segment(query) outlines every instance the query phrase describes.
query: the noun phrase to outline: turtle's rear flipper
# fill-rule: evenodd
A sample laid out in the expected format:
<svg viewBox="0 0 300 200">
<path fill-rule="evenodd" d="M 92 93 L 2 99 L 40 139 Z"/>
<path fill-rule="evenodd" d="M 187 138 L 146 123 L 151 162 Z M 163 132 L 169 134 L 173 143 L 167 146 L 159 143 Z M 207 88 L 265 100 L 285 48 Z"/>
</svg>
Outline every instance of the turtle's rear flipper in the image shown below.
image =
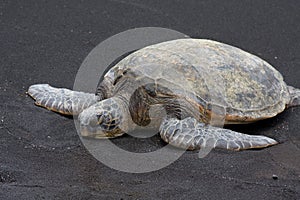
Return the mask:
<svg viewBox="0 0 300 200">
<path fill-rule="evenodd" d="M 76 115 L 80 113 L 84 109 L 97 102 L 98 97 L 94 94 L 87 93 L 74 91 L 68 89 L 60 88 L 54 88 L 47 84 L 37 84 L 29 87 L 27 94 L 29 94 L 32 98 L 36 100 L 35 104 L 46 108 L 53 111 L 68 115 Z"/>
<path fill-rule="evenodd" d="M 288 86 L 288 90 L 290 94 L 291 99 L 288 105 L 286 106 L 290 107 L 295 106 L 300 106 L 300 89 L 295 88 L 291 86 Z"/>
<path fill-rule="evenodd" d="M 210 148 L 220 148 L 234 150 L 238 150 L 256 148 L 261 148 L 277 144 L 275 140 L 264 136 L 260 136 L 248 135 L 226 129 L 209 126 L 199 122 L 193 118 L 187 118 L 180 120 L 172 118 L 164 120 L 160 128 L 160 134 L 163 140 L 168 143 L 175 146 L 191 150 L 197 149 Z"/>
</svg>

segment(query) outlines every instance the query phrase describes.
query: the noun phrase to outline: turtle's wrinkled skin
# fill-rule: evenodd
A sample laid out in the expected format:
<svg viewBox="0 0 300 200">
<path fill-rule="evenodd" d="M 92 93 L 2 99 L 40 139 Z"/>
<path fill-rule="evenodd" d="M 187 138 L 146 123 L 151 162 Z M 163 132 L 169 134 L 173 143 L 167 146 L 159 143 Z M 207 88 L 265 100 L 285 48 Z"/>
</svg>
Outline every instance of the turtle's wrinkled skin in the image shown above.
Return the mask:
<svg viewBox="0 0 300 200">
<path fill-rule="evenodd" d="M 276 144 L 276 141 L 268 137 L 248 135 L 213 126 L 212 119 L 216 117 L 226 124 L 248 123 L 276 116 L 289 106 L 300 106 L 300 90 L 286 85 L 281 74 L 265 61 L 255 56 L 235 47 L 214 41 L 201 39 L 179 39 L 146 47 L 131 54 L 122 60 L 107 72 L 95 95 L 63 89 L 59 89 L 43 84 L 34 85 L 29 88 L 28 94 L 36 100 L 36 104 L 64 114 L 79 114 L 78 118 L 80 122 L 82 136 L 90 136 L 98 138 L 118 136 L 133 129 L 137 126 L 150 126 L 158 129 L 163 140 L 173 145 L 191 150 L 205 147 L 209 144 L 215 147 L 236 150 L 254 148 L 260 148 Z M 156 111 L 151 114 L 151 109 Z"/>
</svg>

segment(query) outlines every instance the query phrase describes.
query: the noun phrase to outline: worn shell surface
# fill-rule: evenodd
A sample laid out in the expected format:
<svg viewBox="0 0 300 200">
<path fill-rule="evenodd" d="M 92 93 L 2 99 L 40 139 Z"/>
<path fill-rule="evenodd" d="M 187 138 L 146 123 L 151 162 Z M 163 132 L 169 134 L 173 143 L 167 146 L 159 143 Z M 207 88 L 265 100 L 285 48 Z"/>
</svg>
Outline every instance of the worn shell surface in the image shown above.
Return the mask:
<svg viewBox="0 0 300 200">
<path fill-rule="evenodd" d="M 157 94 L 162 93 L 159 87 L 167 88 L 162 92 L 184 98 L 199 106 L 200 112 L 205 112 L 209 113 L 213 107 L 220 107 L 225 109 L 226 113 L 226 121 L 230 122 L 241 121 L 239 122 L 255 121 L 261 119 L 272 117 L 284 110 L 289 98 L 286 85 L 280 73 L 269 64 L 260 58 L 235 47 L 214 41 L 202 39 L 179 39 L 158 44 L 146 47 L 131 54 L 122 60 L 107 73 L 105 77 L 112 79 L 117 88 L 111 93 L 129 90 L 142 84 L 146 84 L 152 82 L 157 86 Z M 131 82 L 129 88 L 127 82 Z"/>
</svg>

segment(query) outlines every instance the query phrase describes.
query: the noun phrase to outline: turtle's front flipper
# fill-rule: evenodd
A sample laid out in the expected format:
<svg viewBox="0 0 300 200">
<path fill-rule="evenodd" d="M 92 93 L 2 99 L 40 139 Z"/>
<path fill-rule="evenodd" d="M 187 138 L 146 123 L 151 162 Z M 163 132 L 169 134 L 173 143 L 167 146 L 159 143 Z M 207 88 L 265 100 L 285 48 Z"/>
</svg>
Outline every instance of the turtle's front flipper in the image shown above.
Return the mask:
<svg viewBox="0 0 300 200">
<path fill-rule="evenodd" d="M 98 98 L 95 94 L 73 91 L 68 89 L 60 88 L 54 88 L 47 84 L 37 84 L 29 87 L 27 94 L 29 94 L 32 98 L 36 100 L 35 104 L 46 108 L 53 111 L 68 115 L 76 115 L 80 113 L 84 109 L 97 102 Z"/>
<path fill-rule="evenodd" d="M 290 107 L 295 106 L 300 106 L 300 89 L 295 88 L 291 86 L 288 86 L 288 90 L 290 94 L 290 99 L 291 97 L 289 104 L 286 106 Z"/>
<path fill-rule="evenodd" d="M 182 120 L 173 118 L 169 119 L 165 119 L 161 125 L 160 130 L 160 134 L 163 140 L 168 143 L 175 146 L 191 150 L 205 148 L 203 147 L 214 148 L 221 148 L 225 149 L 236 150 L 256 148 L 261 148 L 277 144 L 275 140 L 264 136 L 260 136 L 248 135 L 226 129 L 209 126 L 199 122 L 193 118 L 186 118 Z"/>
</svg>

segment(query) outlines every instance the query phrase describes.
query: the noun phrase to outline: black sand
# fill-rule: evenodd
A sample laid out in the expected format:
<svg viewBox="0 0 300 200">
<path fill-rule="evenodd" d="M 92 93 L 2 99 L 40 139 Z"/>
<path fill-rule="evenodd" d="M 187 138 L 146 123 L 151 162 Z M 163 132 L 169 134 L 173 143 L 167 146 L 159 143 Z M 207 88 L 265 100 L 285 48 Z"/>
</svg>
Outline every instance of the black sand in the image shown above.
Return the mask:
<svg viewBox="0 0 300 200">
<path fill-rule="evenodd" d="M 175 29 L 193 37 L 213 39 L 237 46 L 257 55 L 268 61 L 282 73 L 287 83 L 300 89 L 300 39 L 299 35 L 300 29 L 299 1 L 293 0 L 282 1 L 278 0 L 262 1 L 258 0 L 244 1 L 219 1 L 215 0 L 205 1 L 173 1 L 169 0 L 157 1 L 125 1 L 120 0 L 102 1 L 40 1 L 26 0 L 22 1 L 2 0 L 0 4 L 0 42 L 1 46 L 0 101 L 0 199 L 300 199 L 300 108 L 292 108 L 272 119 L 250 125 L 233 127 L 234 129 L 250 134 L 263 134 L 277 139 L 281 144 L 266 149 L 237 152 L 215 150 L 203 159 L 197 159 L 197 152 L 187 152 L 176 162 L 161 170 L 144 174 L 132 174 L 116 171 L 107 167 L 92 157 L 83 146 L 76 132 L 73 120 L 35 106 L 31 98 L 24 95 L 29 85 L 37 83 L 47 83 L 60 87 L 72 88 L 77 69 L 90 51 L 99 43 L 111 35 L 136 27 L 154 26 Z M 164 145 L 156 137 L 140 142 L 128 137 L 123 137 L 116 140 L 119 145 L 146 149 Z"/>
</svg>

